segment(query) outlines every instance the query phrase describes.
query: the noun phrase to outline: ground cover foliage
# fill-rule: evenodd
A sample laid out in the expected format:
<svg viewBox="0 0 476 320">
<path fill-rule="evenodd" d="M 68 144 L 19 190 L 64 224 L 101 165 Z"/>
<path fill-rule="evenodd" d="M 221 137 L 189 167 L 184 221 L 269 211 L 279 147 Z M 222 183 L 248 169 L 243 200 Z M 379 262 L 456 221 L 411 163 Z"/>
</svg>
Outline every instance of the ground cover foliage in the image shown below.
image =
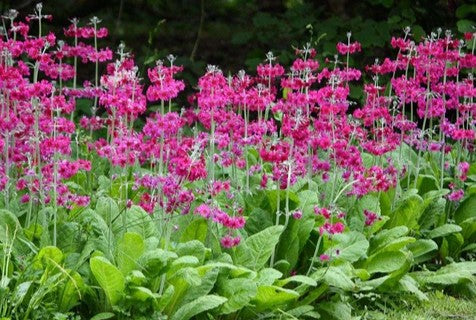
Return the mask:
<svg viewBox="0 0 476 320">
<path fill-rule="evenodd" d="M 392 57 L 381 57 L 363 68 L 354 68 L 350 58 L 363 50 L 350 31 L 336 45 L 337 56 L 320 62 L 311 42 L 295 50 L 296 57 L 289 66 L 282 66 L 269 51 L 254 73 L 225 74 L 216 66 L 208 65 L 184 107 L 174 102 L 188 85 L 178 77 L 183 70 L 172 54 L 147 70 L 149 85 L 145 85 L 132 56 L 122 44 L 114 51 L 100 44 L 109 34 L 97 17 L 84 24 L 73 19 L 60 35 L 44 31 L 43 25 L 53 18 L 38 3 L 33 14 L 20 21 L 14 9 L 3 16 L 5 31 L 0 42 L 0 133 L 0 241 L 1 245 L 0 318 L 7 319 L 332 319 L 371 318 L 396 301 L 427 301 L 435 290 L 472 299 L 476 296 L 476 190 L 474 78 L 476 33 L 467 32 L 458 36 L 440 29 L 424 37 L 415 37 L 410 27 L 388 40 L 395 51 Z M 78 70 L 88 64 L 92 73 L 83 78 Z M 361 90 L 362 101 L 351 99 L 351 90 Z"/>
</svg>

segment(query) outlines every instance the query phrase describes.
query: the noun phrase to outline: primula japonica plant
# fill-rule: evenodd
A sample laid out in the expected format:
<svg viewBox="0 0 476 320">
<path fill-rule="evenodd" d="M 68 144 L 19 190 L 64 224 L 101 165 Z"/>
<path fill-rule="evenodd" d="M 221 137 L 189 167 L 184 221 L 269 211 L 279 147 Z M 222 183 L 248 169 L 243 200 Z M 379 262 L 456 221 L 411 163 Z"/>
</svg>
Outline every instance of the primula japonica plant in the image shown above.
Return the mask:
<svg viewBox="0 0 476 320">
<path fill-rule="evenodd" d="M 351 311 L 362 301 L 371 306 L 371 294 L 386 297 L 406 293 L 425 300 L 424 288 L 444 288 L 474 295 L 476 266 L 474 261 L 476 233 L 475 95 L 474 80 L 476 32 L 459 39 L 441 29 L 424 39 L 412 39 L 408 28 L 403 37 L 390 40 L 397 54 L 360 70 L 350 67 L 350 55 L 358 55 L 362 48 L 348 32 L 346 41 L 337 44 L 337 53 L 332 60 L 324 59 L 309 45 L 296 50 L 296 59 L 287 70 L 270 51 L 254 76 L 241 72 L 226 77 L 217 66 L 209 66 L 183 109 L 173 101 L 186 88 L 172 54 L 147 71 L 150 85 L 145 87 L 132 57 L 121 44 L 116 53 L 99 45 L 108 32 L 96 17 L 84 26 L 75 18 L 64 31 L 64 40 L 44 31 L 43 23 L 52 18 L 38 5 L 34 14 L 19 22 L 13 9 L 3 16 L 5 28 L 0 43 L 0 151 L 0 242 L 3 246 L 0 316 L 9 319 L 79 318 L 156 319 L 254 319 L 263 317 L 351 319 Z M 90 64 L 95 75 L 83 79 L 78 76 L 78 69 Z M 364 91 L 364 100 L 354 102 L 350 97 L 352 87 Z"/>
</svg>

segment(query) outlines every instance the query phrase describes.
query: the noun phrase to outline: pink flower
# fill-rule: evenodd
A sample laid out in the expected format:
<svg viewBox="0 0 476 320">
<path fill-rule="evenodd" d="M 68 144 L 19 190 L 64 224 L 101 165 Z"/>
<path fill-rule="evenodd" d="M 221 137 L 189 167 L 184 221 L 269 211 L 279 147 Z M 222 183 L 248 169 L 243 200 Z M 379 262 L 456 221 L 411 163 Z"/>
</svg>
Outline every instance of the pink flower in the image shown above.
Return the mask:
<svg viewBox="0 0 476 320">
<path fill-rule="evenodd" d="M 240 244 L 241 239 L 239 236 L 235 237 L 229 236 L 231 235 L 227 235 L 223 237 L 222 237 L 220 241 L 221 245 L 225 248 L 228 249 L 236 246 Z"/>
<path fill-rule="evenodd" d="M 295 211 L 292 215 L 294 219 L 298 220 L 302 218 L 302 212 L 300 211 Z"/>
<path fill-rule="evenodd" d="M 321 254 L 319 258 L 321 262 L 325 262 L 330 260 L 330 256 L 326 254 Z"/>
<path fill-rule="evenodd" d="M 373 225 L 376 220 L 379 219 L 379 216 L 375 213 L 365 209 L 364 212 L 365 220 L 365 224 L 366 226 L 370 226 Z"/>
<path fill-rule="evenodd" d="M 460 189 L 459 190 L 455 190 L 451 192 L 448 196 L 448 199 L 451 201 L 456 202 L 460 200 L 461 200 L 464 195 L 464 191 Z"/>
</svg>

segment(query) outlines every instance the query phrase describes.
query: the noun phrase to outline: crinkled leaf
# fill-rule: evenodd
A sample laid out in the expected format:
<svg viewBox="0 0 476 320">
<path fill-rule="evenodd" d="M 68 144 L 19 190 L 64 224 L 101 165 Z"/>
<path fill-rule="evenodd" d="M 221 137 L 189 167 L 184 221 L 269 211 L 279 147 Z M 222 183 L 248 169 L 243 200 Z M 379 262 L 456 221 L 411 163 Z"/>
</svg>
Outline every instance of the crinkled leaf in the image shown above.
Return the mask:
<svg viewBox="0 0 476 320">
<path fill-rule="evenodd" d="M 192 221 L 185 229 L 180 238 L 181 243 L 182 242 L 187 242 L 193 240 L 197 240 L 201 242 L 205 242 L 208 230 L 207 220 L 203 218 L 199 218 L 199 219 Z"/>
<path fill-rule="evenodd" d="M 201 313 L 218 307 L 226 302 L 227 300 L 226 298 L 215 295 L 207 295 L 197 298 L 197 299 L 186 304 L 179 309 L 171 316 L 170 320 L 187 320 Z"/>
<path fill-rule="evenodd" d="M 428 239 L 418 239 L 417 241 L 408 245 L 407 248 L 412 252 L 414 261 L 415 264 L 423 262 L 429 259 L 433 255 L 429 255 L 429 253 L 434 252 L 438 249 L 438 245 L 432 240 Z"/>
<path fill-rule="evenodd" d="M 440 237 L 444 237 L 450 234 L 459 232 L 463 229 L 458 225 L 452 224 L 445 224 L 432 230 L 428 233 L 428 237 L 432 239 Z"/>
<path fill-rule="evenodd" d="M 406 256 L 403 252 L 399 251 L 385 251 L 387 252 L 382 252 L 375 255 L 371 257 L 367 260 L 366 267 L 368 272 L 372 274 L 375 273 L 389 273 L 397 270 L 404 265 L 406 260 Z"/>
<path fill-rule="evenodd" d="M 239 310 L 246 306 L 257 293 L 257 285 L 253 280 L 244 278 L 236 278 L 234 279 L 228 279 L 221 282 L 220 285 L 219 294 L 224 297 L 228 299 L 223 305 L 220 309 L 220 314 L 229 314 Z"/>
<path fill-rule="evenodd" d="M 278 242 L 283 228 L 282 226 L 273 226 L 249 237 L 239 246 L 236 249 L 235 255 L 237 264 L 256 270 L 262 267 L 267 262 L 271 255 L 273 249 Z"/>
<path fill-rule="evenodd" d="M 346 261 L 350 262 L 354 262 L 358 260 L 362 257 L 365 257 L 369 244 L 367 240 L 364 235 L 359 232 L 355 231 L 351 231 L 340 234 L 335 235 L 333 238 L 333 245 L 327 250 L 327 254 L 330 255 L 338 249 L 339 253 L 337 259 Z"/>
<path fill-rule="evenodd" d="M 272 286 L 259 286 L 258 291 L 256 297 L 251 301 L 255 304 L 257 311 L 262 311 L 268 309 L 274 309 L 279 306 L 295 301 L 299 297 L 299 293 L 295 291 L 271 285 Z"/>
<path fill-rule="evenodd" d="M 120 270 L 109 262 L 106 258 L 100 256 L 96 256 L 90 259 L 90 267 L 93 274 L 101 288 L 103 289 L 106 296 L 111 305 L 115 305 L 121 300 L 125 287 L 125 280 L 123 275 Z"/>
<path fill-rule="evenodd" d="M 131 232 L 126 232 L 118 243 L 116 249 L 116 254 L 117 264 L 122 273 L 126 275 L 130 272 L 135 269 L 140 269 L 137 262 L 142 255 L 144 251 L 145 244 L 143 239 L 141 235 L 137 233 Z"/>
</svg>

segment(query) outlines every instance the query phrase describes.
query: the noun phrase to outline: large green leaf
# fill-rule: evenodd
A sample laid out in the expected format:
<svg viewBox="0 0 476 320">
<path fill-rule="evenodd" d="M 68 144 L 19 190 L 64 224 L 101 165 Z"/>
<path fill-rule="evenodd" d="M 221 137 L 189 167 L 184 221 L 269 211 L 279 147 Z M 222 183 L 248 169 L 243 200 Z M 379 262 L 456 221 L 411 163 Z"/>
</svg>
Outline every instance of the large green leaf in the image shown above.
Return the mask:
<svg viewBox="0 0 476 320">
<path fill-rule="evenodd" d="M 177 255 L 174 252 L 166 251 L 162 249 L 155 249 L 153 250 L 147 251 L 140 257 L 139 263 L 143 266 L 143 270 L 146 275 L 150 277 L 155 277 L 163 273 L 169 264 L 172 259 L 176 259 Z"/>
<path fill-rule="evenodd" d="M 383 230 L 376 234 L 370 241 L 370 245 L 369 252 L 373 253 L 383 248 L 393 241 L 397 239 L 406 235 L 410 230 L 405 226 L 400 226 L 387 230 Z"/>
<path fill-rule="evenodd" d="M 395 210 L 389 214 L 390 220 L 386 222 L 386 227 L 390 228 L 398 226 L 406 226 L 411 229 L 418 227 L 418 220 L 421 214 L 422 210 L 423 199 L 419 195 L 415 194 L 411 194 L 405 197 L 399 204 Z"/>
<path fill-rule="evenodd" d="M 302 250 L 309 238 L 315 224 L 315 218 L 314 207 L 318 202 L 319 198 L 316 192 L 309 190 L 304 190 L 298 193 L 303 215 L 301 219 L 290 219 L 288 226 L 283 232 L 282 239 L 286 239 L 286 241 L 281 241 L 278 246 L 277 253 L 277 260 L 286 260 L 289 264 L 286 268 L 282 267 L 278 268 L 282 271 L 286 273 L 291 269 L 295 267 L 298 262 Z"/>
<path fill-rule="evenodd" d="M 330 286 L 336 287 L 344 290 L 349 291 L 353 290 L 355 286 L 353 282 L 349 276 L 344 270 L 339 267 L 329 266 L 331 267 L 324 267 L 319 269 L 312 274 L 311 277 L 318 282 L 323 281 Z"/>
<path fill-rule="evenodd" d="M 103 290 L 108 300 L 111 305 L 116 305 L 121 299 L 124 292 L 125 286 L 125 279 L 123 275 L 120 270 L 109 262 L 106 258 L 100 256 L 96 256 L 90 259 L 90 267 L 93 274 L 98 283 Z"/>
<path fill-rule="evenodd" d="M 126 232 L 118 243 L 117 245 L 116 252 L 117 265 L 123 274 L 126 275 L 130 272 L 135 269 L 139 269 L 137 263 L 139 259 L 142 255 L 144 251 L 144 241 L 141 235 L 137 233 L 131 232 Z"/>
<path fill-rule="evenodd" d="M 158 235 L 158 231 L 154 222 L 150 214 L 147 213 L 143 208 L 139 206 L 134 205 L 129 208 L 123 212 L 121 212 L 121 215 L 126 214 L 126 225 L 124 230 L 124 227 L 122 217 L 117 219 L 114 224 L 114 230 L 116 233 L 121 232 L 127 232 L 125 231 L 134 232 L 140 234 L 144 240 L 145 239 Z"/>
<path fill-rule="evenodd" d="M 271 214 L 271 211 L 260 208 L 255 207 L 251 207 L 251 203 L 249 206 L 253 209 L 250 210 L 249 216 L 246 222 L 245 229 L 248 234 L 254 234 L 260 232 L 260 231 L 272 226 L 275 224 L 275 212 Z"/>
<path fill-rule="evenodd" d="M 317 286 L 317 283 L 313 278 L 302 275 L 295 275 L 285 279 L 279 280 L 275 283 L 280 286 L 284 286 L 289 283 L 292 282 L 294 282 L 307 285 L 308 286 Z"/>
<path fill-rule="evenodd" d="M 282 231 L 283 231 L 283 226 L 273 226 L 249 237 L 239 246 L 236 249 L 235 259 L 237 264 L 242 265 L 251 269 L 256 270 L 264 266 L 270 257 L 273 249 L 278 242 Z"/>
<path fill-rule="evenodd" d="M 23 232 L 20 224 L 17 217 L 13 213 L 9 211 L 4 209 L 0 209 L 0 242 L 5 243 L 8 237 L 8 241 L 12 240 L 14 235 L 18 234 Z"/>
<path fill-rule="evenodd" d="M 372 274 L 375 273 L 389 273 L 397 270 L 405 264 L 406 260 L 406 256 L 403 252 L 399 251 L 385 251 L 377 254 L 369 258 L 366 264 L 367 271 Z"/>
<path fill-rule="evenodd" d="M 253 280 L 259 285 L 272 285 L 277 279 L 281 278 L 283 274 L 279 271 L 275 269 L 271 268 L 264 268 L 259 271 L 257 277 Z"/>
<path fill-rule="evenodd" d="M 204 262 L 206 253 L 206 249 L 203 243 L 197 240 L 193 240 L 184 243 L 180 243 L 177 247 L 176 249 L 176 253 L 180 256 L 194 256 L 202 263 Z"/>
<path fill-rule="evenodd" d="M 286 195 L 290 196 L 289 197 L 289 200 L 290 210 L 294 210 L 300 202 L 300 200 L 298 196 L 295 192 L 291 191 L 283 190 L 265 190 L 268 199 L 269 205 L 271 209 L 271 212 L 276 212 L 277 208 L 278 193 L 279 193 L 280 207 L 280 208 L 284 208 L 285 207 L 285 203 Z"/>
<path fill-rule="evenodd" d="M 432 230 L 428 233 L 428 237 L 432 239 L 442 237 L 444 237 L 448 235 L 462 231 L 462 229 L 459 225 L 451 224 L 445 224 L 443 225 L 438 227 Z"/>
<path fill-rule="evenodd" d="M 453 263 L 443 267 L 438 270 L 434 272 L 430 271 L 422 271 L 410 273 L 410 275 L 417 280 L 420 284 L 427 285 L 451 285 L 466 281 L 475 281 L 474 276 L 472 275 L 476 274 L 476 262 L 472 261 L 473 262 L 465 262 Z"/>
<path fill-rule="evenodd" d="M 90 226 L 94 233 L 94 239 L 91 240 L 91 247 L 105 253 L 107 257 L 112 259 L 113 257 L 112 251 L 115 243 L 113 230 L 110 229 L 108 225 L 101 216 L 95 210 L 89 209 L 85 209 L 78 217 L 78 221 L 81 225 L 86 226 Z"/>
<path fill-rule="evenodd" d="M 461 202 L 456 211 L 455 210 L 454 218 L 456 222 L 458 224 L 465 220 L 470 219 L 468 218 L 476 217 L 476 194 L 471 194 L 471 195 Z"/>
<path fill-rule="evenodd" d="M 227 300 L 226 298 L 215 295 L 207 295 L 198 298 L 184 305 L 180 308 L 171 316 L 170 320 L 187 320 L 201 313 L 218 307 L 226 302 Z"/>
<path fill-rule="evenodd" d="M 262 311 L 268 309 L 274 309 L 279 306 L 295 301 L 299 297 L 299 293 L 295 291 L 275 286 L 269 285 L 271 286 L 259 286 L 258 291 L 256 297 L 252 301 L 255 305 L 257 311 Z"/>
<path fill-rule="evenodd" d="M 460 223 L 460 225 L 462 228 L 462 232 L 461 232 L 464 238 L 467 243 L 476 243 L 476 217 L 474 217 L 466 220 Z"/>
<path fill-rule="evenodd" d="M 417 241 L 408 245 L 407 248 L 412 252 L 413 256 L 414 264 L 417 264 L 426 261 L 432 257 L 434 252 L 438 249 L 438 245 L 432 240 L 428 239 L 418 239 Z"/>
<path fill-rule="evenodd" d="M 253 280 L 244 278 L 237 278 L 233 279 L 228 279 L 221 281 L 219 289 L 219 294 L 227 298 L 228 300 L 220 309 L 220 314 L 229 314 L 239 310 L 246 306 L 257 293 L 257 285 Z"/>
<path fill-rule="evenodd" d="M 434 199 L 429 199 L 425 196 L 424 203 L 425 207 L 419 219 L 420 228 L 424 230 L 426 229 L 430 229 L 437 225 L 438 225 L 439 221 L 444 218 L 446 203 L 447 202 L 445 198 L 441 197 Z"/>
<path fill-rule="evenodd" d="M 108 223 L 113 221 L 119 213 L 120 211 L 116 201 L 109 197 L 100 197 L 97 201 L 95 209 L 96 212 Z"/>
<path fill-rule="evenodd" d="M 71 270 L 67 270 L 68 275 L 66 279 L 66 283 L 60 291 L 61 293 L 59 303 L 59 307 L 61 311 L 68 311 L 80 301 L 84 288 L 84 282 L 82 278 L 78 272 Z"/>
<path fill-rule="evenodd" d="M 337 302 L 326 302 L 319 304 L 318 309 L 319 313 L 323 316 L 323 319 L 350 320 L 352 319 L 351 312 L 351 308 L 349 304 L 344 302 L 339 301 Z"/>
<path fill-rule="evenodd" d="M 34 261 L 34 265 L 36 268 L 40 268 L 44 269 L 48 267 L 51 269 L 56 269 L 63 260 L 64 259 L 64 255 L 60 249 L 54 246 L 48 246 L 41 249 L 36 256 Z"/>
<path fill-rule="evenodd" d="M 370 244 L 362 233 L 355 231 L 351 231 L 340 234 L 334 235 L 332 245 L 327 251 L 327 255 L 334 255 L 335 250 L 339 250 L 339 255 L 335 258 L 342 260 L 350 262 L 354 262 L 365 256 L 368 248 Z"/>
<path fill-rule="evenodd" d="M 399 284 L 402 289 L 408 292 L 415 294 L 418 298 L 419 299 L 424 301 L 429 299 L 428 298 L 418 287 L 418 284 L 415 279 L 409 276 L 410 275 L 405 275 L 399 280 Z"/>
<path fill-rule="evenodd" d="M 200 284 L 197 286 L 193 286 L 189 288 L 185 291 L 183 296 L 181 300 L 181 305 L 185 304 L 202 296 L 208 295 L 214 287 L 220 270 L 220 268 L 209 268 L 202 266 L 196 268 L 199 276 L 200 276 Z"/>
<path fill-rule="evenodd" d="M 412 237 L 404 236 L 405 237 L 400 237 L 393 240 L 383 246 L 379 247 L 379 249 L 371 253 L 374 255 L 381 252 L 386 251 L 397 251 L 416 241 L 416 239 Z"/>
<path fill-rule="evenodd" d="M 185 229 L 180 239 L 181 242 L 187 242 L 193 240 L 197 240 L 203 243 L 206 239 L 208 229 L 207 220 L 203 218 L 198 218 L 190 223 Z"/>
</svg>

